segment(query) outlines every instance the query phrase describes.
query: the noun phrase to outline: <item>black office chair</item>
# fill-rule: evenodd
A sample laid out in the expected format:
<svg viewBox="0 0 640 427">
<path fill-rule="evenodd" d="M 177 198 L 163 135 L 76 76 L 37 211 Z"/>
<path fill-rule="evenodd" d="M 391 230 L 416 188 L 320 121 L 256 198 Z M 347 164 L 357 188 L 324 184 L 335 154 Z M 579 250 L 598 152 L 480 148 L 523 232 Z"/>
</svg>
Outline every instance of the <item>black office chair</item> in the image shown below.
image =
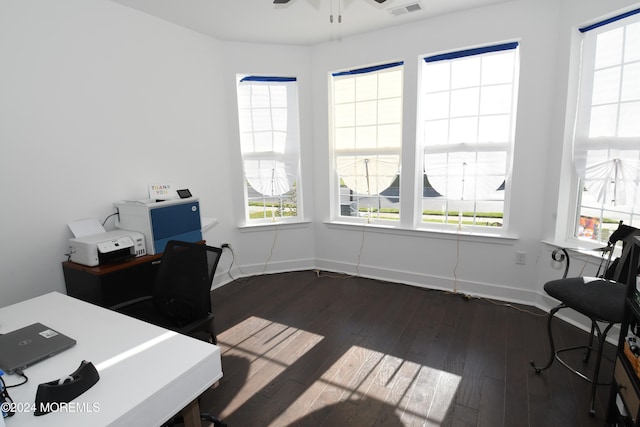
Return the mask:
<svg viewBox="0 0 640 427">
<path fill-rule="evenodd" d="M 214 327 L 214 314 L 212 310 L 210 290 L 217 266 L 223 249 L 202 244 L 172 240 L 168 242 L 163 253 L 154 285 L 153 295 L 145 296 L 110 307 L 116 311 L 183 334 L 199 338 L 199 334 L 204 333 L 210 343 L 217 344 L 217 340 Z M 217 427 L 226 427 L 225 423 L 210 414 L 203 413 L 199 415 L 202 420 L 211 422 Z M 170 426 L 182 422 L 182 417 L 179 414 L 163 425 Z"/>
<path fill-rule="evenodd" d="M 223 422 L 217 418 L 205 413 L 200 413 L 200 421 L 207 421 L 211 423 L 216 427 L 227 427 L 227 424 Z M 182 416 L 178 415 L 161 425 L 161 427 L 172 427 L 178 424 L 184 424 L 184 420 Z"/>
<path fill-rule="evenodd" d="M 215 272 L 223 249 L 196 243 L 183 242 L 173 240 L 168 242 L 163 253 L 154 285 L 153 294 L 109 307 L 116 311 L 183 334 L 198 337 L 198 334 L 204 334 L 212 344 L 217 343 L 214 325 L 214 314 L 212 310 L 210 291 Z"/>
<path fill-rule="evenodd" d="M 547 326 L 551 350 L 550 358 L 545 366 L 538 367 L 533 360 L 530 363 L 538 373 L 549 368 L 556 359 L 569 370 L 592 384 L 591 391 L 589 415 L 595 415 L 595 398 L 597 386 L 611 383 L 609 382 L 600 382 L 599 375 L 602 356 L 607 334 L 612 326 L 623 321 L 627 284 L 630 278 L 629 269 L 633 245 L 630 240 L 638 234 L 638 229 L 621 224 L 610 237 L 606 248 L 603 248 L 601 267 L 596 275 L 602 277 L 578 277 L 566 278 L 567 268 L 563 278 L 548 282 L 543 286 L 547 294 L 561 302 L 549 312 Z M 552 321 L 555 314 L 563 308 L 570 308 L 588 317 L 591 321 L 591 330 L 588 344 L 556 350 L 552 332 Z M 582 362 L 588 363 L 592 351 L 596 349 L 596 359 L 592 378 L 572 367 L 559 356 L 561 352 L 586 349 Z M 617 242 L 622 242 L 622 255 L 612 262 L 613 251 Z M 563 249 L 564 255 L 559 259 L 569 263 L 568 253 Z M 593 340 L 598 337 L 596 348 Z M 597 323 L 604 323 L 604 329 Z M 635 273 L 632 278 L 635 282 Z"/>
</svg>

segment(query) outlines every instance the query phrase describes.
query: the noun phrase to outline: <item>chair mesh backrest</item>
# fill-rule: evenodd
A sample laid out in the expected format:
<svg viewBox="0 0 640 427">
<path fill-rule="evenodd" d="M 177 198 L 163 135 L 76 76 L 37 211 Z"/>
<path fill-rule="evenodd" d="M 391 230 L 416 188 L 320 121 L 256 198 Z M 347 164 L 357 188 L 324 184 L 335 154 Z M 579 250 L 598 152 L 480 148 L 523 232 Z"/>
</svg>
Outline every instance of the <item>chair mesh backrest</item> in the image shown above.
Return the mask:
<svg viewBox="0 0 640 427">
<path fill-rule="evenodd" d="M 177 241 L 169 241 L 165 248 L 156 278 L 154 290 L 154 304 L 160 313 L 173 319 L 177 326 L 181 326 L 205 317 L 211 312 L 210 290 L 222 249 L 201 244 Z"/>
</svg>

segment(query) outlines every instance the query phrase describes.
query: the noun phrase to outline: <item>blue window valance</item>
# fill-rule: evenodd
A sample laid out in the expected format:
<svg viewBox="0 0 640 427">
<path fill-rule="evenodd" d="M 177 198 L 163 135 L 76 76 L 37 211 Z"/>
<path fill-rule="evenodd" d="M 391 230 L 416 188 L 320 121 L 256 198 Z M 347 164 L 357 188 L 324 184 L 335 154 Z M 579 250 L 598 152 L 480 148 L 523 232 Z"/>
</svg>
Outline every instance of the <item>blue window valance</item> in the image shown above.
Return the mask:
<svg viewBox="0 0 640 427">
<path fill-rule="evenodd" d="M 266 76 L 244 76 L 239 82 L 247 82 L 251 81 L 256 82 L 291 82 L 296 81 L 296 77 L 286 77 Z"/>
<path fill-rule="evenodd" d="M 640 13 L 640 9 L 637 9 L 630 11 L 607 19 L 587 26 L 578 29 L 582 33 L 587 32 L 603 26 L 620 20 Z"/>
<path fill-rule="evenodd" d="M 389 68 L 400 66 L 404 64 L 404 60 L 396 62 L 385 64 L 368 67 L 356 69 L 345 71 L 332 73 L 332 76 L 336 77 L 339 76 L 362 74 L 378 71 Z"/>
<path fill-rule="evenodd" d="M 514 49 L 518 47 L 518 42 L 512 42 L 497 45 L 475 48 L 452 52 L 425 57 L 424 60 L 426 62 L 434 62 L 454 59 L 471 56 L 484 54 L 485 53 L 495 52 Z"/>
</svg>

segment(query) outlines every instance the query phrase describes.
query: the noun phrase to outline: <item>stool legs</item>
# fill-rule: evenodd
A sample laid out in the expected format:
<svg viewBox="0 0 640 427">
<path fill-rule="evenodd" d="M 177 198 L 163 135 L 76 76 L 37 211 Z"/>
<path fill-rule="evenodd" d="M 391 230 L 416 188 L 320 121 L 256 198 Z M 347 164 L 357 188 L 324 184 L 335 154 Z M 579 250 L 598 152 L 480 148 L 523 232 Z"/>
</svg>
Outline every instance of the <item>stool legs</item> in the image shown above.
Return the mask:
<svg viewBox="0 0 640 427">
<path fill-rule="evenodd" d="M 591 319 L 592 323 L 588 345 L 584 345 L 560 349 L 556 350 L 552 330 L 552 321 L 555 314 L 561 309 L 567 307 L 565 304 L 560 304 L 552 309 L 549 313 L 547 321 L 547 329 L 551 349 L 549 359 L 544 366 L 537 366 L 534 361 L 530 361 L 530 365 L 534 368 L 536 373 L 538 373 L 549 368 L 556 359 L 564 366 L 572 372 L 592 384 L 590 398 L 589 415 L 595 416 L 595 401 L 597 386 L 602 385 L 610 384 L 610 382 L 602 383 L 599 382 L 600 367 L 607 335 L 610 329 L 613 327 L 614 323 L 608 323 L 605 329 L 602 331 L 595 320 Z M 593 378 L 589 378 L 584 374 L 568 365 L 566 362 L 559 357 L 559 353 L 579 349 L 586 349 L 585 353 L 583 357 L 583 362 L 588 363 L 592 350 L 594 350 L 593 343 L 597 335 L 597 347 Z"/>
<path fill-rule="evenodd" d="M 599 378 L 599 374 L 603 353 L 604 346 L 606 341 L 607 334 L 614 324 L 613 323 L 609 323 L 602 333 L 597 326 L 595 321 L 592 321 L 592 329 L 594 324 L 598 333 L 599 344 L 594 370 L 594 374 L 592 382 L 591 399 L 589 412 L 591 416 L 595 415 L 595 403 L 596 389 L 598 385 L 605 385 L 610 384 L 610 382 L 602 383 L 598 382 Z"/>
<path fill-rule="evenodd" d="M 533 360 L 530 361 L 530 365 L 534 368 L 536 373 L 540 373 L 542 371 L 548 369 L 552 365 L 554 360 L 556 357 L 556 353 L 555 346 L 553 338 L 552 329 L 552 321 L 556 312 L 563 308 L 567 306 L 564 304 L 559 304 L 550 311 L 547 320 L 547 329 L 551 350 L 549 359 L 546 364 L 542 367 L 537 366 Z"/>
<path fill-rule="evenodd" d="M 593 341 L 595 334 L 595 327 L 596 325 L 594 321 L 592 321 L 589 342 L 586 349 L 583 359 L 584 363 L 588 363 L 589 359 L 590 359 L 591 351 L 593 347 Z"/>
</svg>

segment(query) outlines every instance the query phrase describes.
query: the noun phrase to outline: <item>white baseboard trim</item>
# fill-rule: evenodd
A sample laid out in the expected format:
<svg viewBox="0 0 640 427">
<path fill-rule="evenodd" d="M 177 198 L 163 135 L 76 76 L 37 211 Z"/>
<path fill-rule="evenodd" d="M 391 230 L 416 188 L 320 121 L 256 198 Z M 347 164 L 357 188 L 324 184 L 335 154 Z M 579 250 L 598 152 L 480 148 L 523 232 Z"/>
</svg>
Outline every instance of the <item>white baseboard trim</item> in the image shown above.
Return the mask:
<svg viewBox="0 0 640 427">
<path fill-rule="evenodd" d="M 269 262 L 265 267 L 265 264 L 244 265 L 240 267 L 234 266 L 229 270 L 222 271 L 218 270 L 214 278 L 212 289 L 216 289 L 229 283 L 236 279 L 266 274 L 272 274 L 296 271 L 315 270 L 314 259 L 297 260 L 280 262 Z"/>
<path fill-rule="evenodd" d="M 531 305 L 536 301 L 537 293 L 532 291 L 505 287 L 493 284 L 463 280 L 457 280 L 446 277 L 428 275 L 403 271 L 361 265 L 357 268 L 351 264 L 339 263 L 334 261 L 316 260 L 316 269 L 354 275 L 420 287 L 459 293 L 475 297 L 489 298 L 502 301 Z"/>
<path fill-rule="evenodd" d="M 317 259 L 303 259 L 298 260 L 279 262 L 271 262 L 266 265 L 258 264 L 232 267 L 230 271 L 218 271 L 214 280 L 212 289 L 216 289 L 229 283 L 236 279 L 265 274 L 271 274 L 295 271 L 316 270 L 358 276 L 429 289 L 460 293 L 471 297 L 486 298 L 493 300 L 532 306 L 548 313 L 559 302 L 547 295 L 530 290 L 517 289 L 488 283 L 459 280 L 443 277 L 362 265 L 358 266 L 348 263 Z M 572 310 L 561 310 L 556 317 L 589 333 L 591 324 L 589 319 Z M 609 333 L 607 341 L 616 345 L 619 334 L 619 328 L 616 324 Z"/>
</svg>

